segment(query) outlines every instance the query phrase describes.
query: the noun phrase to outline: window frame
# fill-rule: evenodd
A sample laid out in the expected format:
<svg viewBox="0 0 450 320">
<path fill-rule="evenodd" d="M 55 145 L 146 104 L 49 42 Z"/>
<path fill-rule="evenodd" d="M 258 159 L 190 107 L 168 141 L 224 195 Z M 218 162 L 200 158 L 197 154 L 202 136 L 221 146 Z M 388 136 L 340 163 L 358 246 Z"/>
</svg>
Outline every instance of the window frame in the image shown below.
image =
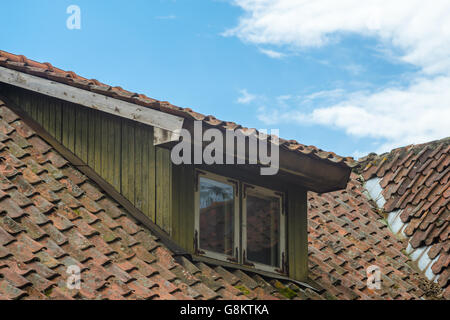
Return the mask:
<svg viewBox="0 0 450 320">
<path fill-rule="evenodd" d="M 287 253 L 286 249 L 287 243 L 286 212 L 285 203 L 286 193 L 251 184 L 239 180 L 220 175 L 203 170 L 195 169 L 195 175 L 196 179 L 195 184 L 195 194 L 194 249 L 195 254 L 201 256 L 238 265 L 272 273 L 287 275 L 287 271 L 285 267 L 287 262 Z M 204 178 L 219 182 L 233 187 L 234 193 L 234 246 L 232 256 L 215 252 L 201 248 L 200 243 L 200 178 Z M 272 266 L 252 261 L 247 260 L 246 254 L 247 248 L 247 227 L 246 222 L 247 218 L 246 201 L 248 189 L 257 194 L 264 196 L 279 198 L 280 206 L 280 239 L 279 266 Z"/>
<path fill-rule="evenodd" d="M 197 177 L 195 195 L 195 223 L 194 221 L 195 229 L 194 231 L 197 244 L 197 250 L 196 254 L 203 255 L 214 259 L 232 262 L 239 263 L 240 257 L 235 255 L 237 251 L 239 254 L 240 240 L 240 233 L 239 229 L 240 219 L 240 194 L 239 183 L 237 180 L 211 173 L 210 172 L 197 170 L 196 175 Z M 234 217 L 233 215 L 234 223 L 234 244 L 233 253 L 231 256 L 204 249 L 200 247 L 200 239 L 201 235 L 200 224 L 200 181 L 201 177 L 225 184 L 233 187 L 234 195 Z"/>
<path fill-rule="evenodd" d="M 284 193 L 258 186 L 244 183 L 243 185 L 242 204 L 242 221 L 241 225 L 242 239 L 242 256 L 244 265 L 253 266 L 257 269 L 270 272 L 285 273 L 283 264 L 285 263 L 286 255 L 286 217 L 284 199 L 285 198 Z M 247 258 L 247 197 L 248 191 L 257 195 L 271 197 L 275 197 L 279 199 L 280 206 L 279 215 L 280 234 L 279 258 L 279 266 L 274 266 L 268 265 L 249 260 Z"/>
</svg>

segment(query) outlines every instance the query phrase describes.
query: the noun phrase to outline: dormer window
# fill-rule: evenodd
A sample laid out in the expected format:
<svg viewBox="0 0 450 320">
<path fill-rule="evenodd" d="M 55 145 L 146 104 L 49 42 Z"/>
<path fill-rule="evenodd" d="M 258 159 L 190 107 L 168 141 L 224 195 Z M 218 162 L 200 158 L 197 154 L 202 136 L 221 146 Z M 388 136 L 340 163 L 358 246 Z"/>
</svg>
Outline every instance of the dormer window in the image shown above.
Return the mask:
<svg viewBox="0 0 450 320">
<path fill-rule="evenodd" d="M 285 251 L 285 222 L 283 208 L 283 195 L 268 189 L 248 185 L 244 185 L 243 208 L 242 230 L 243 240 L 243 256 L 245 259 L 245 263 L 254 265 L 259 269 L 273 271 L 276 269 L 280 269 L 283 258 L 282 256 Z"/>
<path fill-rule="evenodd" d="M 196 244 L 195 253 L 211 258 L 231 262 L 266 271 L 273 272 L 282 270 L 285 252 L 285 216 L 283 210 L 283 194 L 261 187 L 247 184 L 244 182 L 226 178 L 218 175 L 202 171 L 197 171 L 198 177 L 197 181 L 195 230 Z"/>
<path fill-rule="evenodd" d="M 196 201 L 197 205 L 196 224 L 196 236 L 198 239 L 198 251 L 213 258 L 233 260 L 237 258 L 235 251 L 239 244 L 239 232 L 237 232 L 239 224 L 239 210 L 238 183 L 213 174 L 199 176 L 197 197 Z"/>
</svg>

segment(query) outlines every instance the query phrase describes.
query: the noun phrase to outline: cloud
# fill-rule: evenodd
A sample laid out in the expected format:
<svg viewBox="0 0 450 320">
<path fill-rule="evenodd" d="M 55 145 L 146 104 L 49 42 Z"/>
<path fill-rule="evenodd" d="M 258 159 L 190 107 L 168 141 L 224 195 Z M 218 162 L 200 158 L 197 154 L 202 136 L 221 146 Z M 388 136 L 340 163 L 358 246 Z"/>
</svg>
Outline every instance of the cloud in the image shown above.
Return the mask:
<svg viewBox="0 0 450 320">
<path fill-rule="evenodd" d="M 176 16 L 172 14 L 171 15 L 161 16 L 154 17 L 157 19 L 160 20 L 172 20 L 176 19 Z"/>
<path fill-rule="evenodd" d="M 318 47 L 323 46 L 331 42 L 338 41 L 340 36 L 350 33 L 376 37 L 388 45 L 392 44 L 403 51 L 402 60 L 409 63 L 423 67 L 425 71 L 429 73 L 450 72 L 450 16 L 450 0 L 433 0 L 432 5 L 422 0 L 371 0 L 367 1 L 353 0 L 235 0 L 234 3 L 242 8 L 247 13 L 240 20 L 237 27 L 226 32 L 228 36 L 234 35 L 247 42 L 258 44 L 287 45 L 295 48 Z"/>
<path fill-rule="evenodd" d="M 252 43 L 258 46 L 265 45 L 278 46 L 280 53 L 285 49 L 292 52 L 325 46 L 331 43 L 337 43 L 348 34 L 354 34 L 366 37 L 372 37 L 378 40 L 377 52 L 390 60 L 396 60 L 417 67 L 418 71 L 402 79 L 403 86 L 395 85 L 388 87 L 355 92 L 348 92 L 337 90 L 314 92 L 298 101 L 291 100 L 288 108 L 268 109 L 263 106 L 258 107 L 258 118 L 269 123 L 279 122 L 310 123 L 336 127 L 353 136 L 379 139 L 384 142 L 378 151 L 386 151 L 391 148 L 413 143 L 419 143 L 450 136 L 450 0 L 435 0 L 431 3 L 420 0 L 339 0 L 235 0 L 234 4 L 241 7 L 245 13 L 240 19 L 238 25 L 224 34 L 231 36 L 235 36 L 247 43 Z M 364 71 L 364 66 L 350 64 L 340 67 L 355 75 Z M 312 102 L 317 103 L 314 110 L 305 112 L 304 105 Z"/>
<path fill-rule="evenodd" d="M 255 100 L 258 97 L 255 95 L 251 94 L 245 89 L 241 90 L 240 91 L 241 95 L 237 100 L 238 103 L 241 104 L 248 104 Z"/>
<path fill-rule="evenodd" d="M 318 108 L 304 118 L 310 118 L 312 122 L 336 127 L 345 130 L 347 134 L 359 137 L 369 137 L 387 141 L 379 148 L 379 152 L 388 151 L 395 147 L 416 143 L 422 143 L 450 136 L 450 89 L 450 77 L 439 77 L 432 79 L 418 79 L 411 85 L 405 88 L 388 88 L 372 94 L 361 93 L 330 107 Z"/>
<path fill-rule="evenodd" d="M 280 52 L 275 51 L 268 49 L 264 49 L 260 48 L 259 51 L 264 54 L 270 57 L 271 58 L 279 59 L 284 57 L 286 55 Z"/>
<path fill-rule="evenodd" d="M 258 119 L 269 125 L 284 123 L 319 124 L 344 130 L 349 135 L 357 137 L 367 137 L 385 141 L 376 152 L 385 152 L 399 146 L 422 143 L 450 136 L 450 110 L 449 106 L 450 96 L 450 77 L 439 77 L 434 79 L 418 79 L 411 85 L 407 87 L 387 88 L 375 93 L 358 92 L 350 94 L 344 101 L 340 98 L 345 92 L 341 90 L 323 91 L 303 97 L 300 101 L 291 101 L 289 109 L 269 109 L 259 106 L 258 113 Z M 307 113 L 303 111 L 305 104 L 323 105 Z M 342 100 L 330 106 L 329 101 Z"/>
<path fill-rule="evenodd" d="M 361 73 L 365 71 L 365 69 L 362 65 L 356 64 L 350 64 L 342 66 L 342 70 L 343 69 L 351 74 L 356 76 L 361 74 Z"/>
</svg>

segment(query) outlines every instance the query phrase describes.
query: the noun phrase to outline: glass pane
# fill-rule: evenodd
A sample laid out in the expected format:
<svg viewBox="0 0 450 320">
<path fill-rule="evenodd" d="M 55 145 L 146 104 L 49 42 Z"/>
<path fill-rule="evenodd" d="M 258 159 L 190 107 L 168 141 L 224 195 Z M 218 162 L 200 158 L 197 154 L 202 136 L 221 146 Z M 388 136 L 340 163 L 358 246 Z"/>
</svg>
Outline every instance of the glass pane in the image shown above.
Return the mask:
<svg viewBox="0 0 450 320">
<path fill-rule="evenodd" d="M 199 246 L 202 249 L 231 256 L 233 255 L 234 241 L 234 187 L 230 185 L 205 178 L 200 178 L 200 241 Z"/>
<path fill-rule="evenodd" d="M 246 200 L 247 220 L 247 260 L 275 267 L 279 267 L 280 245 L 280 199 L 277 197 L 268 197 L 264 196 L 248 195 Z"/>
</svg>

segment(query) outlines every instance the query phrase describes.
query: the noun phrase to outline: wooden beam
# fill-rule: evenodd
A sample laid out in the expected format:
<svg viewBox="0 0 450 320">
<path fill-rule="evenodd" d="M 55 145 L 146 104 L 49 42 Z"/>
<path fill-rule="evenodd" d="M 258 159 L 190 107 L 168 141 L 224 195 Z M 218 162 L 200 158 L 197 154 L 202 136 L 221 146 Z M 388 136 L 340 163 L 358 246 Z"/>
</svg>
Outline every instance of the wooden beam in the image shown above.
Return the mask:
<svg viewBox="0 0 450 320">
<path fill-rule="evenodd" d="M 176 132 L 170 131 L 163 129 L 155 127 L 154 129 L 154 133 L 153 142 L 154 146 L 158 146 L 160 145 L 179 141 L 180 137 L 180 134 Z"/>
<path fill-rule="evenodd" d="M 139 122 L 169 131 L 174 132 L 182 128 L 184 120 L 183 118 L 120 100 L 71 86 L 46 79 L 6 68 L 0 66 L 0 82 L 9 84 L 42 94 L 84 106 L 90 108 Z"/>
</svg>

